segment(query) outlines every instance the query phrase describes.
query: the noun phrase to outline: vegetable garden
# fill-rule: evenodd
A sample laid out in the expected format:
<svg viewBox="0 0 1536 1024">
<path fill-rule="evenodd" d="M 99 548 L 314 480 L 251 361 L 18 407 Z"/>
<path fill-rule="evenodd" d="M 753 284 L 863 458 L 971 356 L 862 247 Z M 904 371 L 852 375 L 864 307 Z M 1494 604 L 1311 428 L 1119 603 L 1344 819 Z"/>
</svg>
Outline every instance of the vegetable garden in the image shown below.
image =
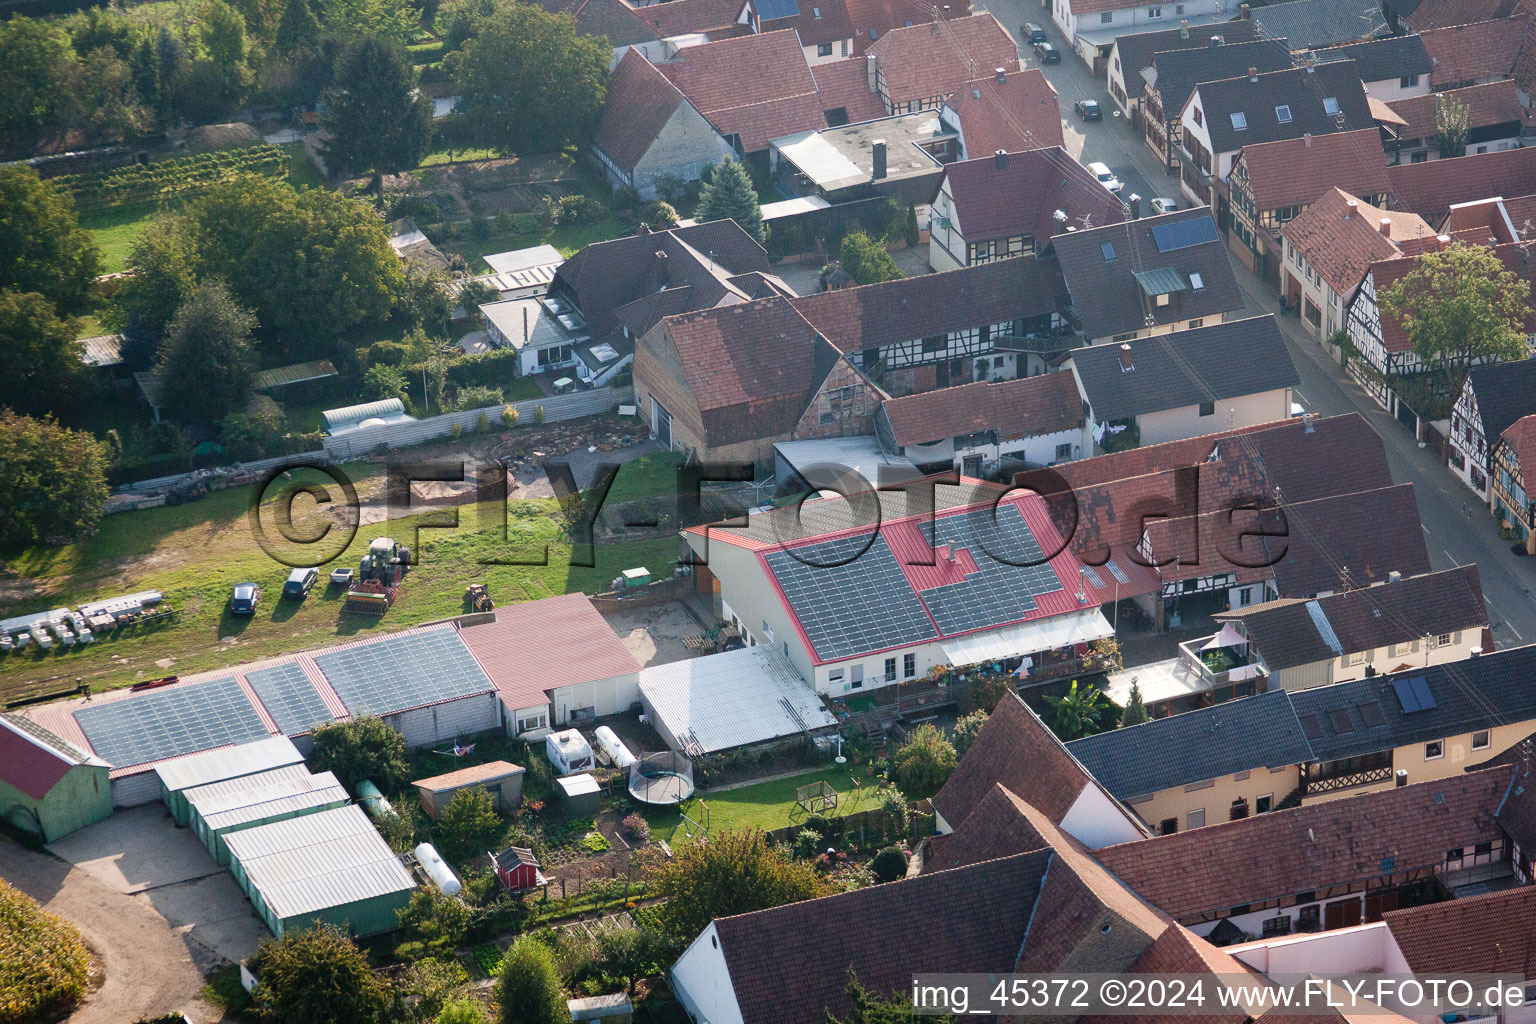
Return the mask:
<svg viewBox="0 0 1536 1024">
<path fill-rule="evenodd" d="M 83 212 L 97 211 L 116 206 L 146 204 L 168 199 L 190 197 L 242 174 L 252 174 L 272 178 L 287 178 L 292 164 L 287 150 L 277 145 L 261 145 L 240 149 L 199 153 L 146 164 L 137 164 L 107 171 L 58 177 L 52 181 L 72 192 L 77 209 Z"/>
</svg>

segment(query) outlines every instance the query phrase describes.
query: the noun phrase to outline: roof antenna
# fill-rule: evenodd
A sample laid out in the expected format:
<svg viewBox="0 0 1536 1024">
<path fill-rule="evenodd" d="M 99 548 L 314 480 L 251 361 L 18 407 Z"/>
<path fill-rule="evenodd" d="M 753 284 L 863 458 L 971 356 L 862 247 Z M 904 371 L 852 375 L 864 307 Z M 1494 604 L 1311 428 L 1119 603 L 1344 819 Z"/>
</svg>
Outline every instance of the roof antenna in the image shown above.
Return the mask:
<svg viewBox="0 0 1536 1024">
<path fill-rule="evenodd" d="M 1347 566 L 1341 566 L 1339 574 L 1340 582 L 1340 590 L 1347 593 L 1355 588 L 1349 568 Z"/>
</svg>

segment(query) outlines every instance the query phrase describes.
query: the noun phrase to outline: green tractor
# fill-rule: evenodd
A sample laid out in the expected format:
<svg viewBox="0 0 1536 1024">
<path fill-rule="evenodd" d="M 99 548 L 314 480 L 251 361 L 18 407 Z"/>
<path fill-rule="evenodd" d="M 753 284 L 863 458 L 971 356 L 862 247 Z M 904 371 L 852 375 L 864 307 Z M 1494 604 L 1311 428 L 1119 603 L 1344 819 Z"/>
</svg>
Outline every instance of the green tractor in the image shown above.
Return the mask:
<svg viewBox="0 0 1536 1024">
<path fill-rule="evenodd" d="M 411 562 L 411 551 L 391 538 L 381 537 L 371 541 L 368 554 L 361 559 L 358 575 L 349 588 L 345 605 L 347 610 L 379 615 L 387 611 L 397 597 L 401 580 Z"/>
</svg>

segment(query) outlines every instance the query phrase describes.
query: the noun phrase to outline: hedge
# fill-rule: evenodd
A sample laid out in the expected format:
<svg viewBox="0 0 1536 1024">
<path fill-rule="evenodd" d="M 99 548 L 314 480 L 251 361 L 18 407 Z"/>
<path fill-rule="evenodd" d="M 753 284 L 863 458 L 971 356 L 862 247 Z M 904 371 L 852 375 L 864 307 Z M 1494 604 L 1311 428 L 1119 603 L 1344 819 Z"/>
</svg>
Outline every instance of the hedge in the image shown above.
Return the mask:
<svg viewBox="0 0 1536 1024">
<path fill-rule="evenodd" d="M 253 174 L 273 178 L 286 178 L 290 171 L 289 154 L 279 145 L 260 145 L 241 149 L 206 152 L 145 164 L 135 164 L 107 171 L 61 176 L 51 180 L 73 193 L 77 208 L 83 211 L 93 211 L 121 205 L 136 205 L 198 194 L 242 174 Z"/>
<path fill-rule="evenodd" d="M 447 381 L 455 388 L 474 386 L 503 387 L 517 376 L 515 369 L 520 353 L 513 349 L 497 349 L 490 351 L 453 360 L 448 366 Z M 419 377 L 424 367 L 419 364 L 408 368 L 407 375 Z"/>
<path fill-rule="evenodd" d="M 78 1001 L 85 992 L 90 962 L 89 954 L 78 931 L 56 916 L 47 913 L 35 901 L 0 878 L 0 1024 L 37 1018 L 48 1012 L 60 1010 Z"/>
</svg>

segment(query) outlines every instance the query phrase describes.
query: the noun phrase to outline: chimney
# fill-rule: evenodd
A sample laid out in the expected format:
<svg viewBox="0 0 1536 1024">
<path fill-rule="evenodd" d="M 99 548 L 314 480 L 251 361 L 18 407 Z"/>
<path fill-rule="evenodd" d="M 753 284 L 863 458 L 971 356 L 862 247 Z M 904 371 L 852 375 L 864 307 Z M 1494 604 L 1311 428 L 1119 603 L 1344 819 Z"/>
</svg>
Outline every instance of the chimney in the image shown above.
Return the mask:
<svg viewBox="0 0 1536 1024">
<path fill-rule="evenodd" d="M 878 92 L 878 57 L 874 54 L 866 54 L 866 72 L 867 86 L 870 92 L 874 93 Z"/>
<path fill-rule="evenodd" d="M 1187 19 L 1182 19 L 1180 22 L 1180 38 L 1186 39 L 1189 38 L 1189 24 Z"/>
<path fill-rule="evenodd" d="M 1315 433 L 1315 418 L 1313 413 L 1304 413 L 1301 418 L 1303 423 L 1305 433 L 1310 434 Z"/>
<path fill-rule="evenodd" d="M 1304 148 L 1310 149 L 1312 144 L 1312 133 L 1304 133 L 1303 138 Z"/>
<path fill-rule="evenodd" d="M 1388 572 L 1388 582 L 1399 582 L 1402 578 L 1402 572 L 1394 570 Z"/>
<path fill-rule="evenodd" d="M 1405 787 L 1408 783 L 1408 774 L 1406 769 L 1400 769 L 1395 772 L 1395 788 Z"/>
<path fill-rule="evenodd" d="M 1220 35 L 1214 35 L 1210 37 L 1210 48 L 1217 48 L 1224 45 L 1224 36 Z"/>
<path fill-rule="evenodd" d="M 1008 165 L 1008 155 L 1006 151 L 1000 149 L 994 152 L 995 165 L 998 170 L 1005 170 Z"/>
<path fill-rule="evenodd" d="M 1347 220 L 1352 219 L 1356 212 L 1359 204 L 1356 200 L 1348 200 L 1346 204 L 1346 210 L 1345 219 Z"/>
<path fill-rule="evenodd" d="M 1128 205 L 1130 209 L 1130 217 L 1132 220 L 1139 219 L 1140 213 L 1141 197 L 1136 193 L 1132 193 L 1128 199 Z"/>
<path fill-rule="evenodd" d="M 887 144 L 885 139 L 877 139 L 872 142 L 872 180 L 884 179 L 887 174 Z"/>
<path fill-rule="evenodd" d="M 1251 9 L 1249 4 L 1245 3 L 1240 4 L 1240 20 L 1249 20 L 1251 16 Z"/>
<path fill-rule="evenodd" d="M 1251 65 L 1248 70 L 1248 80 L 1253 83 L 1257 83 L 1257 68 Z"/>
<path fill-rule="evenodd" d="M 996 80 L 998 84 L 1004 84 L 1006 80 L 1006 70 L 1001 67 L 994 69 Z"/>
<path fill-rule="evenodd" d="M 1435 240 L 1436 244 L 1436 251 L 1443 251 L 1450 246 L 1452 240 L 1450 235 L 1446 234 L 1437 235 Z"/>
<path fill-rule="evenodd" d="M 1379 228 L 1380 232 L 1384 237 L 1391 238 L 1391 218 L 1384 217 L 1379 220 Z"/>
<path fill-rule="evenodd" d="M 1120 344 L 1119 361 L 1122 373 L 1135 370 L 1132 359 L 1132 346 L 1128 343 Z"/>
</svg>

